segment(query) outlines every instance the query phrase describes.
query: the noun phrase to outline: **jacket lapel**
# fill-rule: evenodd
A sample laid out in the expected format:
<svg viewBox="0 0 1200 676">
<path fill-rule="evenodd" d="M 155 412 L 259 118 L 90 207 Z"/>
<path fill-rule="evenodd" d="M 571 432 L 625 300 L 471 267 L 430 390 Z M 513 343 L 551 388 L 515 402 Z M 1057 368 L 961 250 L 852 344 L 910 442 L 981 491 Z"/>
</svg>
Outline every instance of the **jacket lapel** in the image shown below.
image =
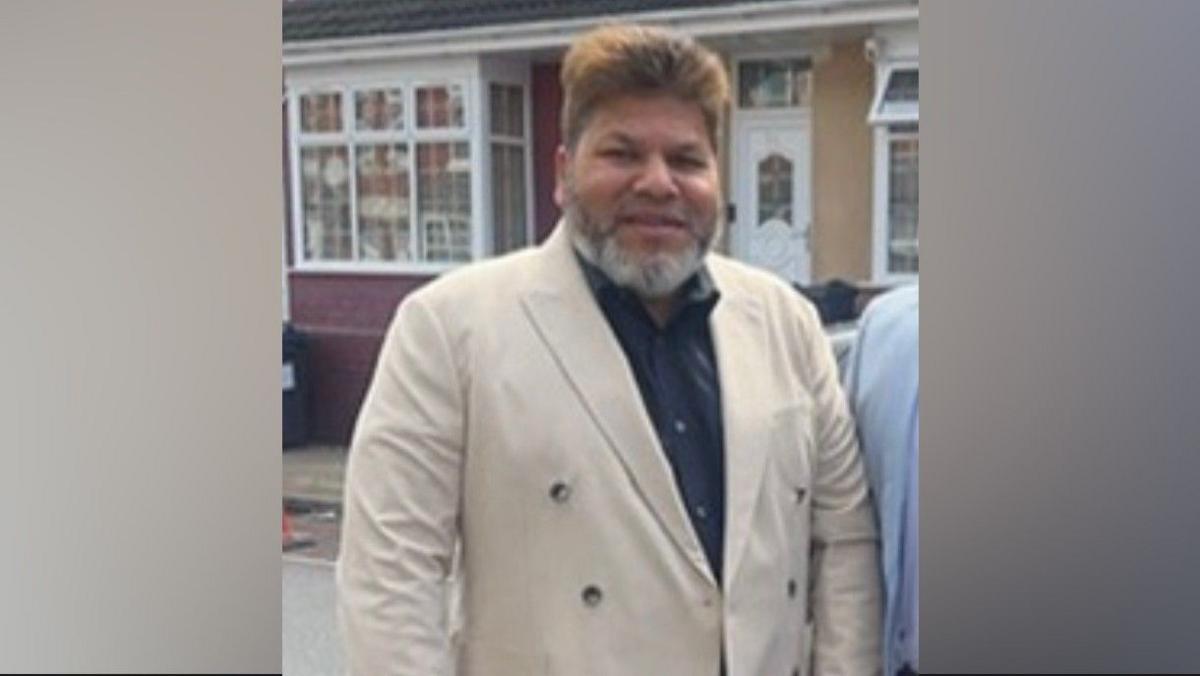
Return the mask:
<svg viewBox="0 0 1200 676">
<path fill-rule="evenodd" d="M 722 296 L 710 319 L 721 389 L 726 477 L 726 512 L 723 563 L 725 585 L 729 585 L 734 578 L 752 526 L 752 520 L 766 461 L 770 437 L 769 414 L 775 402 L 768 397 L 772 369 L 778 367 L 768 359 L 768 344 L 763 310 L 759 300 L 722 277 L 722 266 L 710 263 L 710 269 Z"/>
<path fill-rule="evenodd" d="M 630 366 L 596 302 L 574 255 L 568 234 L 560 222 L 540 252 L 545 266 L 531 289 L 524 295 L 523 302 L 527 314 L 568 381 L 628 473 L 632 482 L 659 522 L 686 557 L 712 582 L 713 577 L 697 538 L 688 520 L 672 473 L 644 405 Z"/>
</svg>

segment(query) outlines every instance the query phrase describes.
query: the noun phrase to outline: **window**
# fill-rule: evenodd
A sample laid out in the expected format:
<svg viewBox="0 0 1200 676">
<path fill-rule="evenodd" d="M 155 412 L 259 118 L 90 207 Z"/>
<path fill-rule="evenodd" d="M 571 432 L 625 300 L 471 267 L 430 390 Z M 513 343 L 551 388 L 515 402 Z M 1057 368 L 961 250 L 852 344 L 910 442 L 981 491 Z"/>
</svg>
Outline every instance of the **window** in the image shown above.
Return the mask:
<svg viewBox="0 0 1200 676">
<path fill-rule="evenodd" d="M 918 220 L 918 131 L 916 125 L 895 125 L 888 128 L 888 190 L 887 273 L 892 274 L 916 274 L 918 270 L 917 224 Z"/>
<path fill-rule="evenodd" d="M 489 129 L 492 164 L 491 170 L 492 216 L 495 227 L 493 247 L 497 254 L 521 248 L 529 243 L 526 203 L 526 159 L 524 100 L 524 90 L 522 86 L 493 83 L 489 86 L 490 116 Z"/>
<path fill-rule="evenodd" d="M 409 196 L 410 183 L 409 174 L 410 161 L 407 143 L 360 145 L 356 147 L 357 163 L 357 196 L 359 231 L 359 259 L 377 261 L 403 261 L 412 260 Z"/>
<path fill-rule="evenodd" d="M 471 227 L 470 164 L 468 143 L 424 143 L 417 146 L 417 197 L 422 249 L 426 260 L 438 262 L 463 262 L 471 260 Z"/>
<path fill-rule="evenodd" d="M 341 147 L 314 147 L 301 149 L 300 159 L 303 197 L 304 247 L 306 258 L 317 260 L 335 260 L 350 258 L 352 237 L 350 222 L 350 212 L 347 150 Z"/>
<path fill-rule="evenodd" d="M 756 60 L 741 61 L 738 66 L 738 103 L 741 108 L 750 109 L 765 109 L 808 106 L 810 96 L 810 79 L 811 61 L 806 58 L 796 59 Z"/>
<path fill-rule="evenodd" d="M 404 131 L 404 105 L 403 90 L 394 88 L 372 90 L 360 91 L 356 93 L 356 127 L 360 130 L 368 130 L 385 131 L 393 130 Z"/>
<path fill-rule="evenodd" d="M 916 63 L 891 63 L 883 66 L 878 73 L 876 92 L 867 119 L 875 128 L 875 177 L 874 276 L 881 281 L 893 280 L 916 276 L 919 271 L 918 219 L 919 201 L 919 72 Z"/>
<path fill-rule="evenodd" d="M 904 65 L 899 64 L 886 66 L 879 80 L 868 121 L 872 124 L 883 124 L 916 122 L 918 118 L 919 71 L 916 65 Z"/>
<path fill-rule="evenodd" d="M 417 127 L 424 129 L 460 129 L 465 127 L 464 114 L 463 89 L 461 85 L 449 85 L 447 86 L 421 86 L 416 89 L 417 109 Z"/>
<path fill-rule="evenodd" d="M 458 83 L 423 83 L 413 86 L 390 83 L 382 86 L 334 87 L 302 92 L 297 96 L 298 217 L 299 263 L 377 264 L 462 262 L 472 259 L 473 214 L 471 188 L 472 165 L 464 84 Z"/>
</svg>

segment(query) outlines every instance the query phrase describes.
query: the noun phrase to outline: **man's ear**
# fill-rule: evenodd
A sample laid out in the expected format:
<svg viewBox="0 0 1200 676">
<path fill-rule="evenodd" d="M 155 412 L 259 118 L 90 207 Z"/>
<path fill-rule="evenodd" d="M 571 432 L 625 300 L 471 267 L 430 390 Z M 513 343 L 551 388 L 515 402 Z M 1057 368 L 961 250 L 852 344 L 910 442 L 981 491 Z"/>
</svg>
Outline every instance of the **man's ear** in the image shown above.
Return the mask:
<svg viewBox="0 0 1200 676">
<path fill-rule="evenodd" d="M 568 169 L 570 162 L 570 156 L 565 146 L 559 145 L 556 150 L 555 157 L 555 174 L 556 180 L 554 192 L 554 199 L 555 203 L 560 209 L 564 209 L 567 199 L 566 178 Z"/>
</svg>

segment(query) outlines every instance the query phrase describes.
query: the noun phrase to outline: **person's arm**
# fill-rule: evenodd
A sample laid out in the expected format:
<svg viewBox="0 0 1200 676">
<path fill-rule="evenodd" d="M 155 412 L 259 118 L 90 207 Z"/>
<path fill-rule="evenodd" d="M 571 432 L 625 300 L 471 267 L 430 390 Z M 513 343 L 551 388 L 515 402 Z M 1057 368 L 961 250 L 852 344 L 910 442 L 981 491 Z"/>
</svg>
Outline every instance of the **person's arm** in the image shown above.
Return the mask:
<svg viewBox="0 0 1200 676">
<path fill-rule="evenodd" d="M 383 344 L 371 385 L 359 415 L 346 470 L 342 539 L 337 569 L 338 616 L 349 674 L 364 676 L 450 676 L 453 662 L 447 628 L 448 578 L 458 531 L 465 409 L 454 357 L 438 318 L 419 294 L 408 297 L 398 310 Z"/>
<path fill-rule="evenodd" d="M 862 401 L 865 395 L 863 377 L 864 359 L 875 349 L 876 337 L 876 306 L 869 306 L 868 310 L 861 315 L 855 337 L 847 353 L 845 371 L 842 380 L 851 415 L 859 432 L 858 439 L 871 496 L 875 502 L 874 508 L 878 525 L 879 521 L 879 501 L 883 495 L 881 481 L 882 470 L 879 449 L 873 448 L 868 435 L 864 434 L 864 423 Z"/>
<path fill-rule="evenodd" d="M 814 629 L 812 669 L 814 676 L 873 676 L 882 672 L 880 648 L 882 617 L 881 581 L 878 558 L 878 534 L 854 424 L 840 385 L 834 355 L 813 311 L 806 307 L 809 317 L 806 361 L 810 367 L 817 445 L 812 487 L 812 542 L 810 567 Z"/>
</svg>

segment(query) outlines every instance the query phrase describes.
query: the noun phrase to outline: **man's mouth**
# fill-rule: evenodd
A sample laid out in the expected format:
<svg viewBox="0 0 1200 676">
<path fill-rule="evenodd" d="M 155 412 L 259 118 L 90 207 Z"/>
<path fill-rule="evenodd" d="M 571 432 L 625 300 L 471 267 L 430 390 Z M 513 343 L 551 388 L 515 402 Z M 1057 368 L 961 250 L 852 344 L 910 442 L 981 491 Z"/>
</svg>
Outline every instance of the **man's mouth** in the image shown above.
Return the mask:
<svg viewBox="0 0 1200 676">
<path fill-rule="evenodd" d="M 689 228 L 686 220 L 670 214 L 644 213 L 635 213 L 621 216 L 617 219 L 618 226 L 629 226 L 648 229 L 677 230 Z"/>
</svg>

